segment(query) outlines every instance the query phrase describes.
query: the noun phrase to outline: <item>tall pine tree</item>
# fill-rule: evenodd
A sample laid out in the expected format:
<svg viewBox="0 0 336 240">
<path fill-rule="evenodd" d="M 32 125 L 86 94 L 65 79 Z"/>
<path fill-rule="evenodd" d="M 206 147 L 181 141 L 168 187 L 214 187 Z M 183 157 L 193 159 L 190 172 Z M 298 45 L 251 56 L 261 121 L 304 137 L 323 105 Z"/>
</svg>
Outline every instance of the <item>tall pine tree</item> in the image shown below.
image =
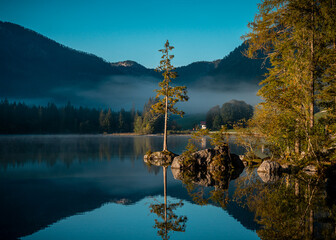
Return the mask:
<svg viewBox="0 0 336 240">
<path fill-rule="evenodd" d="M 160 89 L 155 90 L 157 93 L 156 98 L 160 99 L 156 104 L 152 105 L 152 111 L 157 114 L 164 114 L 165 118 L 164 125 L 164 136 L 163 151 L 168 151 L 167 144 L 167 128 L 168 116 L 169 112 L 180 115 L 183 118 L 184 112 L 175 108 L 175 104 L 180 101 L 188 101 L 187 91 L 185 86 L 178 86 L 172 87 L 172 80 L 177 77 L 177 73 L 174 71 L 175 69 L 171 63 L 171 61 L 174 57 L 174 55 L 170 55 L 170 51 L 174 49 L 174 47 L 169 45 L 168 39 L 165 44 L 163 49 L 159 50 L 162 54 L 160 64 L 155 71 L 162 72 L 163 80 L 159 84 Z"/>
</svg>

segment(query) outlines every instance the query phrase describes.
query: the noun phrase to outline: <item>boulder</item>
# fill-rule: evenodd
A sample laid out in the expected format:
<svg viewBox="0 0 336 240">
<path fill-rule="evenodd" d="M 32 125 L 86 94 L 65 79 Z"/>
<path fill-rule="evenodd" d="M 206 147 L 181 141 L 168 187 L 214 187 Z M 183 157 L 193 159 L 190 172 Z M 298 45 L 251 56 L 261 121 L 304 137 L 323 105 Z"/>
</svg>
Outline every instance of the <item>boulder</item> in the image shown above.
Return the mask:
<svg viewBox="0 0 336 240">
<path fill-rule="evenodd" d="M 278 163 L 274 161 L 266 160 L 267 161 L 263 161 L 261 165 L 258 167 L 257 172 L 274 173 L 272 174 L 276 173 L 280 173 L 281 171 L 281 165 Z"/>
</svg>

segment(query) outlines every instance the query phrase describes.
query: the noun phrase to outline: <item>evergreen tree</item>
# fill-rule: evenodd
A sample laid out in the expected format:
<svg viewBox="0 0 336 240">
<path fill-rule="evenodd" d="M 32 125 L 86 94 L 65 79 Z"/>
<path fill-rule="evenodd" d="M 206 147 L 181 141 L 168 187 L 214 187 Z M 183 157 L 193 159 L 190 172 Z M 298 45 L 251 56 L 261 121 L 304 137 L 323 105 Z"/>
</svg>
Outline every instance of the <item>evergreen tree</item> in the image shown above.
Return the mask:
<svg viewBox="0 0 336 240">
<path fill-rule="evenodd" d="M 104 126 L 105 126 L 108 133 L 111 133 L 113 128 L 113 118 L 111 109 L 109 107 L 107 114 L 106 114 L 104 122 Z"/>
<path fill-rule="evenodd" d="M 137 133 L 143 133 L 143 126 L 142 117 L 137 114 L 139 113 L 136 113 L 134 119 L 134 132 Z"/>
<path fill-rule="evenodd" d="M 103 110 L 101 110 L 99 116 L 99 120 L 100 128 L 102 132 L 107 132 L 107 131 L 105 123 L 105 114 Z"/>
<path fill-rule="evenodd" d="M 164 49 L 159 50 L 162 54 L 162 55 L 159 67 L 156 68 L 156 71 L 161 72 L 163 77 L 164 77 L 163 81 L 159 83 L 160 89 L 156 90 L 157 94 L 156 97 L 158 98 L 162 97 L 157 103 L 152 106 L 152 110 L 157 114 L 164 114 L 165 118 L 164 123 L 164 138 L 163 149 L 164 151 L 168 150 L 167 145 L 167 126 L 168 116 L 169 112 L 180 115 L 182 118 L 185 112 L 178 110 L 175 106 L 175 104 L 180 101 L 188 101 L 187 91 L 185 86 L 180 86 L 172 87 L 172 80 L 177 77 L 177 73 L 174 71 L 175 69 L 171 64 L 171 59 L 173 59 L 175 55 L 169 55 L 169 51 L 173 50 L 175 48 L 169 45 L 169 41 L 167 40 L 164 46 Z"/>
<path fill-rule="evenodd" d="M 118 120 L 118 127 L 120 132 L 124 132 L 126 128 L 125 119 L 125 112 L 123 108 L 119 113 Z"/>
</svg>

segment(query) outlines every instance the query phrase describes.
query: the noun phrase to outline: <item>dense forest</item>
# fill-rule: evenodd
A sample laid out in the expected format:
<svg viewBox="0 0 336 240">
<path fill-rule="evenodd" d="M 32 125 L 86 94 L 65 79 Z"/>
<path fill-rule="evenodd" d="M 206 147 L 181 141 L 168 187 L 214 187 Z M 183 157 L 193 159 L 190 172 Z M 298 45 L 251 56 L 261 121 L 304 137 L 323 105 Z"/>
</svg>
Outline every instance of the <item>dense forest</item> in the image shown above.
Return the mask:
<svg viewBox="0 0 336 240">
<path fill-rule="evenodd" d="M 241 120 L 246 120 L 250 119 L 253 115 L 253 107 L 243 101 L 232 100 L 228 102 L 223 104 L 222 107 L 218 106 L 218 105 L 212 108 L 207 112 L 206 119 L 207 128 L 214 130 L 219 130 L 223 124 L 229 128 L 233 128 L 234 124 Z"/>
<path fill-rule="evenodd" d="M 130 112 L 123 109 L 117 112 L 113 111 L 110 109 L 101 110 L 81 107 L 75 107 L 69 103 L 62 107 L 58 107 L 54 104 L 50 103 L 46 106 L 29 106 L 23 103 L 10 102 L 7 100 L 2 100 L 0 103 L 0 134 L 18 134 L 37 133 L 41 134 L 52 133 L 101 133 L 105 132 L 109 133 L 120 132 L 133 132 L 134 118 L 138 114 L 133 108 Z"/>
<path fill-rule="evenodd" d="M 119 111 L 112 111 L 110 108 L 106 109 L 99 109 L 83 107 L 75 107 L 70 102 L 64 106 L 58 107 L 54 103 L 50 103 L 46 106 L 31 106 L 24 103 L 9 102 L 7 99 L 0 101 L 0 134 L 39 134 L 82 133 L 126 133 L 135 132 L 141 134 L 159 133 L 163 131 L 163 116 L 157 116 L 150 112 L 151 106 L 158 100 L 151 97 L 145 105 L 142 112 L 135 110 L 134 106 L 129 112 L 123 109 Z M 175 121 L 169 122 L 169 129 L 175 130 L 179 129 Z"/>
</svg>

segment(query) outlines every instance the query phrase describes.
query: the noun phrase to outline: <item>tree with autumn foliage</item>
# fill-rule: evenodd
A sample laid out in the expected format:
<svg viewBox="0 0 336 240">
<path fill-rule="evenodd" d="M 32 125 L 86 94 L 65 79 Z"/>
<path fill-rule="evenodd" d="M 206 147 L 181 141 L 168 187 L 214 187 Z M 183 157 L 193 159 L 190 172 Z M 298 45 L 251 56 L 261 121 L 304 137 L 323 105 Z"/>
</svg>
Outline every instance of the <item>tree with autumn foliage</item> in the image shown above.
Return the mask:
<svg viewBox="0 0 336 240">
<path fill-rule="evenodd" d="M 335 29 L 334 25 L 336 20 L 334 0 L 268 0 L 262 2 L 258 5 L 259 11 L 256 15 L 254 21 L 248 24 L 251 32 L 242 37 L 250 43 L 247 55 L 252 58 L 263 52 L 271 65 L 265 79 L 259 84 L 262 86 L 258 93 L 264 100 L 257 108 L 252 124 L 261 133 L 265 136 L 267 141 L 284 156 L 297 159 L 303 157 L 319 160 L 318 156 L 326 157 L 322 153 L 331 147 L 330 140 L 334 139 L 335 133 L 332 127 L 335 123 L 335 115 L 332 110 L 336 107 L 335 78 Z M 327 114 L 320 120 L 316 121 L 316 111 L 318 103 Z"/>
<path fill-rule="evenodd" d="M 168 114 L 170 113 L 177 114 L 183 117 L 184 113 L 183 111 L 177 109 L 176 103 L 180 101 L 188 101 L 187 90 L 185 86 L 172 86 L 172 80 L 177 77 L 177 73 L 175 72 L 175 68 L 171 63 L 171 61 L 174 57 L 174 55 L 170 55 L 170 51 L 174 49 L 174 47 L 170 45 L 168 39 L 164 46 L 164 48 L 159 50 L 162 54 L 160 64 L 155 71 L 162 72 L 163 80 L 159 84 L 160 89 L 155 90 L 157 94 L 156 98 L 160 99 L 156 104 L 152 105 L 152 112 L 159 115 L 164 114 L 164 136 L 163 151 L 167 151 L 167 132 Z"/>
</svg>

